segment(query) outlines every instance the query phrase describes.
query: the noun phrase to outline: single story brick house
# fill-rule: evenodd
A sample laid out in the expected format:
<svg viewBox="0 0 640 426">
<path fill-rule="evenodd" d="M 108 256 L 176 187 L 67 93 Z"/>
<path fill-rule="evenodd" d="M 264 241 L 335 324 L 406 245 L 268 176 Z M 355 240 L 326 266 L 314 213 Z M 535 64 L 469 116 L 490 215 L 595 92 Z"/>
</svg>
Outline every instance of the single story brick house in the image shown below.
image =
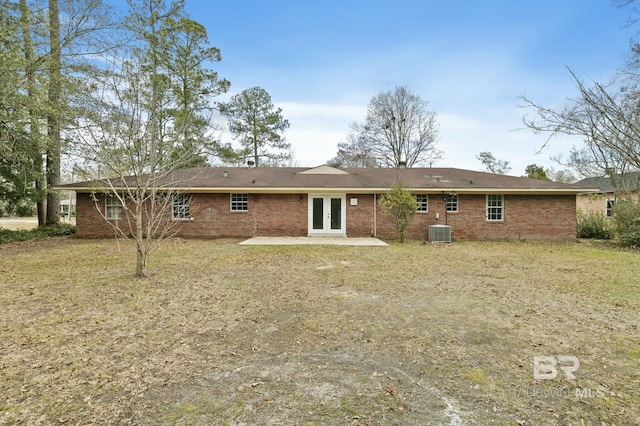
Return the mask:
<svg viewBox="0 0 640 426">
<path fill-rule="evenodd" d="M 269 236 L 331 236 L 396 238 L 397 232 L 392 222 L 382 211 L 378 200 L 392 185 L 400 181 L 415 195 L 418 209 L 409 225 L 407 237 L 414 239 L 427 239 L 429 225 L 449 225 L 454 240 L 576 240 L 576 193 L 585 192 L 585 188 L 567 184 L 451 168 L 336 168 L 324 165 L 314 168 L 292 167 L 274 168 L 224 167 L 191 168 L 175 172 L 176 182 L 183 182 L 172 186 L 181 193 L 175 195 L 170 219 L 178 223 L 177 236 L 207 238 Z M 64 185 L 59 188 L 77 192 L 77 236 L 82 237 L 113 236 L 114 230 L 107 221 L 116 222 L 123 219 L 121 208 L 108 193 L 97 191 L 95 183 L 84 182 Z"/>
</svg>

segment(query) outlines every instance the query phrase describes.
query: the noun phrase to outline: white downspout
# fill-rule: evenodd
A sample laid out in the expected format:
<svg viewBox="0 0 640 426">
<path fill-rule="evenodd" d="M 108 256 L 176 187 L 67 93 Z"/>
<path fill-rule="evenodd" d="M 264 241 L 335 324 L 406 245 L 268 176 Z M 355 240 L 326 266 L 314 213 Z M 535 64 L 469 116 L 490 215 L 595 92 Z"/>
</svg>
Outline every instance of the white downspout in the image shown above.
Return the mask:
<svg viewBox="0 0 640 426">
<path fill-rule="evenodd" d="M 377 237 L 377 208 L 376 210 L 377 204 L 377 195 L 375 192 L 373 195 L 373 202 L 374 200 L 373 207 L 373 227 L 374 227 L 373 231 L 374 237 Z"/>
</svg>

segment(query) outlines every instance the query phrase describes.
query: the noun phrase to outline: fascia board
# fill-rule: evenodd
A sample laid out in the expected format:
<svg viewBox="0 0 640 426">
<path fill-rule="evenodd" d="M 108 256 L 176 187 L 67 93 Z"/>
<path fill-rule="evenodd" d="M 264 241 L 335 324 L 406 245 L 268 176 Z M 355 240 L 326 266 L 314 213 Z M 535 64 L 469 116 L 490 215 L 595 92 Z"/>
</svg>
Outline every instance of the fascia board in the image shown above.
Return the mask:
<svg viewBox="0 0 640 426">
<path fill-rule="evenodd" d="M 359 194 L 382 193 L 389 191 L 388 187 L 371 188 L 325 187 L 253 187 L 240 186 L 236 187 L 180 187 L 170 188 L 174 191 L 194 193 L 272 193 L 283 194 L 292 193 L 296 194 L 303 193 L 342 193 Z M 482 194 L 545 195 L 553 194 L 560 195 L 566 195 L 602 192 L 598 189 L 582 188 L 551 188 L 547 189 L 535 188 L 528 189 L 524 188 L 434 188 L 422 187 L 418 188 L 407 188 L 410 192 L 432 194 L 447 193 L 468 194 Z M 52 188 L 59 190 L 72 190 L 78 192 L 101 192 L 105 190 L 116 191 L 128 191 L 126 187 L 101 188 L 97 187 L 80 187 L 67 186 Z M 164 188 L 158 188 L 161 193 Z"/>
</svg>

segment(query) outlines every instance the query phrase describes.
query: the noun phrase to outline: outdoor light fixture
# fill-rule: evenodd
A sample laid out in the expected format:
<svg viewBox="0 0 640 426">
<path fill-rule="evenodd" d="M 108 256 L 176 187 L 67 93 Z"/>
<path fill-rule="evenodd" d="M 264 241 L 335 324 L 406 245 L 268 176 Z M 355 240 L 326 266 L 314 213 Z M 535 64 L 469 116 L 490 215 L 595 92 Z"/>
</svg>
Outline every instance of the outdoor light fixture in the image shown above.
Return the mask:
<svg viewBox="0 0 640 426">
<path fill-rule="evenodd" d="M 302 203 L 303 203 L 304 199 L 303 195 L 300 195 L 299 202 Z"/>
</svg>

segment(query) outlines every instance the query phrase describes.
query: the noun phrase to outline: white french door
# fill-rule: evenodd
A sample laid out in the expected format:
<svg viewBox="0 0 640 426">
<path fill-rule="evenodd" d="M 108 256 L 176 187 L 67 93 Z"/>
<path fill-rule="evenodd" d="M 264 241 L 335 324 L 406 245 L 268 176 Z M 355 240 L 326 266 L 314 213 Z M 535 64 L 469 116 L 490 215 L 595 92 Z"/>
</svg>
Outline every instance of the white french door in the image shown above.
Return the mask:
<svg viewBox="0 0 640 426">
<path fill-rule="evenodd" d="M 309 194 L 308 230 L 309 235 L 346 235 L 346 194 L 334 194 L 330 195 L 326 194 Z"/>
</svg>

